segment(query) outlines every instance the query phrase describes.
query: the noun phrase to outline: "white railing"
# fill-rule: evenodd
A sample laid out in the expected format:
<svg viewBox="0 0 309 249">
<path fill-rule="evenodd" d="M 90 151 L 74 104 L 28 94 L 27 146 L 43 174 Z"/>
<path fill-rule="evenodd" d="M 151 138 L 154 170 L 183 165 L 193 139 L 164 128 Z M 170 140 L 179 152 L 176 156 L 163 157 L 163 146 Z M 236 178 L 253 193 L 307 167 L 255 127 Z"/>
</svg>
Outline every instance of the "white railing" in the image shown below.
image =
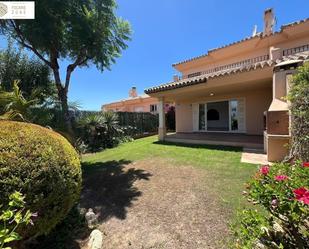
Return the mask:
<svg viewBox="0 0 309 249">
<path fill-rule="evenodd" d="M 201 75 L 214 73 L 217 72 L 233 69 L 234 69 L 250 65 L 260 62 L 269 60 L 269 55 L 267 54 L 268 55 L 264 55 L 253 58 L 248 59 L 240 61 L 233 63 L 220 66 L 205 70 L 206 71 L 195 72 L 182 77 L 184 78 L 189 78 Z"/>
<path fill-rule="evenodd" d="M 283 56 L 293 55 L 294 54 L 306 51 L 309 51 L 309 44 L 308 44 L 301 46 L 287 49 L 283 50 Z"/>
<path fill-rule="evenodd" d="M 217 72 L 219 72 L 232 69 L 236 69 L 242 67 L 269 60 L 269 55 L 268 54 L 260 56 L 257 57 L 244 60 L 233 63 L 215 67 L 202 71 L 195 72 L 187 75 L 182 76 L 183 79 L 188 78 L 194 77 L 206 74 L 211 74 Z M 302 52 L 309 51 L 309 44 L 305 44 L 307 45 L 304 45 L 292 48 L 284 49 L 282 53 L 283 56 L 287 56 Z"/>
</svg>

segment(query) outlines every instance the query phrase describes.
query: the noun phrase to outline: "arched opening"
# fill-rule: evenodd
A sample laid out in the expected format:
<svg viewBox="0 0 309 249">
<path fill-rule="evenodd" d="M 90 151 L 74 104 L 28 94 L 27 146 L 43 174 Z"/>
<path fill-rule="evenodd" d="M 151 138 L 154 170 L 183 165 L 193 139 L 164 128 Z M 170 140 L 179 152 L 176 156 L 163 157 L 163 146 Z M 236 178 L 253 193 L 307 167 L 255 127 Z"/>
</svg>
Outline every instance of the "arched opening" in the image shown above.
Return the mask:
<svg viewBox="0 0 309 249">
<path fill-rule="evenodd" d="M 211 109 L 207 111 L 207 120 L 210 121 L 219 120 L 220 118 L 219 112 L 215 109 Z"/>
</svg>

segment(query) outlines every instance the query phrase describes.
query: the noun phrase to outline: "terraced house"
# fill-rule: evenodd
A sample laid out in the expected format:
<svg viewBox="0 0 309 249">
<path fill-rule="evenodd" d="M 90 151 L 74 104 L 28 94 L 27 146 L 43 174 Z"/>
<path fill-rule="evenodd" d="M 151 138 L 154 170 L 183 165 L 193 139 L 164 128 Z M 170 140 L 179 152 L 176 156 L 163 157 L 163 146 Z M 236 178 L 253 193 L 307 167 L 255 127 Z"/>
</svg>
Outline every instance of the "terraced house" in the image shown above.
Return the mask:
<svg viewBox="0 0 309 249">
<path fill-rule="evenodd" d="M 174 64 L 173 67 L 180 72 L 181 76 L 175 76 L 172 82 L 155 86 L 145 90 L 149 96 L 159 98 L 158 110 L 160 119 L 159 130 L 159 139 L 168 141 L 179 142 L 232 145 L 262 149 L 266 152 L 269 161 L 281 160 L 287 153 L 286 145 L 290 138 L 290 117 L 288 109 L 289 102 L 284 98 L 288 93 L 291 76 L 299 65 L 309 59 L 309 19 L 299 21 L 281 26 L 280 31 L 274 31 L 275 16 L 272 9 L 267 9 L 264 14 L 264 28 L 262 33 L 254 32 L 251 36 L 228 45 L 210 50 L 204 55 Z M 165 126 L 164 102 L 174 102 L 176 107 L 176 133 L 167 136 Z"/>
</svg>

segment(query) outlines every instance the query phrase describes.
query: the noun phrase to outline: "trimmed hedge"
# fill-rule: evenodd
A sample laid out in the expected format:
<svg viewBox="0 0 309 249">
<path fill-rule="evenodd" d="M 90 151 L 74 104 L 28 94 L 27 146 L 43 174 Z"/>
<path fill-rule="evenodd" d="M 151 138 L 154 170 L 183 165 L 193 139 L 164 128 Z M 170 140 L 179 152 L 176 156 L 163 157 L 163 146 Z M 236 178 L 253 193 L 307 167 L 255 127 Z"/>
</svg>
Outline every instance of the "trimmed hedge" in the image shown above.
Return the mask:
<svg viewBox="0 0 309 249">
<path fill-rule="evenodd" d="M 81 185 L 81 170 L 79 156 L 67 140 L 59 134 L 50 130 L 37 125 L 27 123 L 8 121 L 0 121 L 0 199 L 2 203 L 6 203 L 10 194 L 15 191 L 19 191 L 25 195 L 25 200 L 27 204 L 26 208 L 38 213 L 38 217 L 34 221 L 34 226 L 28 228 L 20 231 L 24 238 L 34 237 L 42 234 L 46 234 L 60 222 L 67 214 L 79 198 Z"/>
<path fill-rule="evenodd" d="M 290 158 L 299 159 L 305 161 L 309 161 L 309 98 L 309 62 L 305 62 L 303 66 L 299 67 L 296 74 L 294 75 L 292 80 L 291 89 L 289 93 L 288 98 L 291 102 L 290 109 L 292 114 L 291 125 L 292 140 L 291 144 L 290 153 Z"/>
<path fill-rule="evenodd" d="M 136 135 L 140 135 L 146 133 L 158 132 L 157 131 L 159 122 L 157 114 L 153 114 L 148 112 L 117 112 L 117 114 L 119 118 L 119 125 L 122 127 L 134 127 L 135 129 L 134 136 Z"/>
<path fill-rule="evenodd" d="M 159 119 L 158 114 L 153 114 L 149 112 L 115 112 L 118 116 L 119 126 L 125 130 L 126 135 L 128 135 L 134 137 L 138 137 L 142 136 L 146 133 L 152 133 L 157 132 L 159 123 Z M 79 111 L 75 113 L 75 119 L 78 120 L 82 119 L 84 117 L 89 115 L 102 114 L 102 112 L 100 111 Z"/>
</svg>

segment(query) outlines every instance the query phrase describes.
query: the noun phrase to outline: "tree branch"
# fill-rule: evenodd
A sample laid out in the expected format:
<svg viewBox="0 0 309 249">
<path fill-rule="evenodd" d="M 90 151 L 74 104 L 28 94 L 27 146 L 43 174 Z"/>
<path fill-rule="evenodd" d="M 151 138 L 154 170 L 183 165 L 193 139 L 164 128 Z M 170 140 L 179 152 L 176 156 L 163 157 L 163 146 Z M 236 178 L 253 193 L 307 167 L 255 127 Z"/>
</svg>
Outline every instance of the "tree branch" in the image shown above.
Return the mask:
<svg viewBox="0 0 309 249">
<path fill-rule="evenodd" d="M 11 24 L 13 27 L 19 39 L 16 40 L 23 46 L 29 49 L 35 53 L 40 59 L 50 67 L 52 68 L 52 66 L 50 62 L 42 55 L 38 52 L 38 50 L 31 45 L 27 44 L 25 39 L 22 33 L 22 32 L 18 26 L 15 22 L 14 20 L 10 20 Z"/>
<path fill-rule="evenodd" d="M 67 71 L 66 76 L 65 85 L 64 87 L 67 92 L 69 86 L 71 74 L 75 69 L 76 67 L 85 63 L 88 59 L 89 58 L 85 55 L 86 53 L 86 48 L 82 49 L 81 50 L 80 54 L 79 54 L 74 62 L 74 63 L 68 65 L 67 67 Z"/>
</svg>

